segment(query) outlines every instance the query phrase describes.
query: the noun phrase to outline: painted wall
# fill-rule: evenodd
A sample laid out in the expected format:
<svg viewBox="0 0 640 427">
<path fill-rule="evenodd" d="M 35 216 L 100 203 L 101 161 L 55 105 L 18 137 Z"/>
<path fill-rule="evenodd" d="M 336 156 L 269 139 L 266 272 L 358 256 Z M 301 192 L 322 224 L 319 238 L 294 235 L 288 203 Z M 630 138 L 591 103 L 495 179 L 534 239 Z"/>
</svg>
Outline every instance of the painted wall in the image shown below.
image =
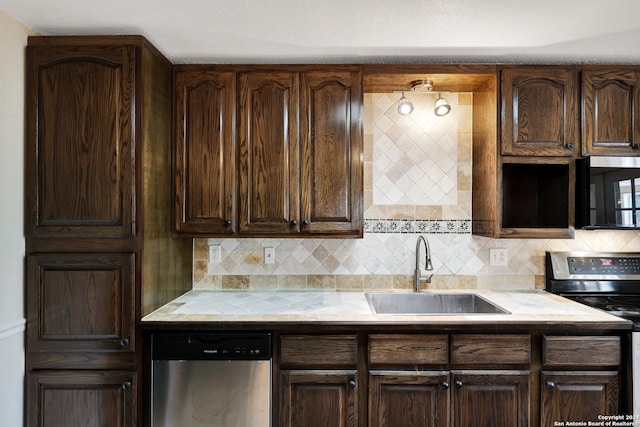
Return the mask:
<svg viewBox="0 0 640 427">
<path fill-rule="evenodd" d="M 0 424 L 7 427 L 23 427 L 24 341 L 25 320 L 24 315 L 24 239 L 23 235 L 24 151 L 24 78 L 25 48 L 30 30 L 0 10 L 0 103 L 0 243 L 0 325 L 0 403 Z"/>
</svg>

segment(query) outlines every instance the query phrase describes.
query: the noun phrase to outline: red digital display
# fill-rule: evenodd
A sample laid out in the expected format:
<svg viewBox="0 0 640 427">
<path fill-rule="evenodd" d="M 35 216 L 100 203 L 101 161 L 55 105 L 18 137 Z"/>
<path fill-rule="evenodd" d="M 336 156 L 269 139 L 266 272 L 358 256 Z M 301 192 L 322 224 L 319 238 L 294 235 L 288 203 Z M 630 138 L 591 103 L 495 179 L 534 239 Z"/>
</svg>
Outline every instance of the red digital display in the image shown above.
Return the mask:
<svg viewBox="0 0 640 427">
<path fill-rule="evenodd" d="M 615 259 L 609 258 L 600 258 L 599 261 L 600 265 L 603 266 L 612 266 L 616 264 L 615 261 Z"/>
</svg>

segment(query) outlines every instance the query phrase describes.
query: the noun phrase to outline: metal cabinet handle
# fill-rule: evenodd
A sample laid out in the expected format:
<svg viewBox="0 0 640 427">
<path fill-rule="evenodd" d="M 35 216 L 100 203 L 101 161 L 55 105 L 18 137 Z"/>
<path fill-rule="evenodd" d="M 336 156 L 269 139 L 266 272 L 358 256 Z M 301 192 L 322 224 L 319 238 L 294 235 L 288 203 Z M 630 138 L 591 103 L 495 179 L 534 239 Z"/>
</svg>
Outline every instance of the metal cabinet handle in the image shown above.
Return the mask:
<svg viewBox="0 0 640 427">
<path fill-rule="evenodd" d="M 232 224 L 231 220 L 225 220 L 224 223 L 225 226 L 230 226 Z"/>
<path fill-rule="evenodd" d="M 309 220 L 306 220 L 306 219 L 302 221 L 302 225 L 306 226 L 309 225 L 310 221 L 309 223 Z"/>
<path fill-rule="evenodd" d="M 297 221 L 295 220 L 291 220 L 290 223 L 291 226 L 295 226 L 297 225 Z"/>
<path fill-rule="evenodd" d="M 127 381 L 122 384 L 122 389 L 126 391 L 130 389 L 131 389 L 131 384 L 132 386 L 131 382 Z"/>
<path fill-rule="evenodd" d="M 546 384 L 549 389 L 554 389 L 555 387 L 555 383 L 552 381 L 548 381 Z"/>
<path fill-rule="evenodd" d="M 455 386 L 458 388 L 462 388 L 463 384 L 462 381 L 458 380 L 456 381 L 455 382 Z"/>
<path fill-rule="evenodd" d="M 351 379 L 353 380 L 349 380 L 348 384 L 349 388 L 354 389 L 356 387 L 356 383 L 355 380 Z"/>
<path fill-rule="evenodd" d="M 121 348 L 122 347 L 126 347 L 129 343 L 129 339 L 127 338 L 122 338 L 120 341 Z"/>
<path fill-rule="evenodd" d="M 567 146 L 568 149 L 573 149 L 574 147 L 574 143 L 568 143 Z"/>
<path fill-rule="evenodd" d="M 443 381 L 441 384 L 444 389 L 449 389 L 450 385 L 447 381 Z"/>
</svg>

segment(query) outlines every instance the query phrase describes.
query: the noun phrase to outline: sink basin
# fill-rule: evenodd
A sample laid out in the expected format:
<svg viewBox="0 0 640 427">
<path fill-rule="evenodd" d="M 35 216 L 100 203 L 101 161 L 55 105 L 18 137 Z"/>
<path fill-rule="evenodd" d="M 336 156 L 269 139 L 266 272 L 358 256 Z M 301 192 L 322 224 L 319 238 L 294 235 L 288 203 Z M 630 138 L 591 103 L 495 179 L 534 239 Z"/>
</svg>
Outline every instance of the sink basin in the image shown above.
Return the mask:
<svg viewBox="0 0 640 427">
<path fill-rule="evenodd" d="M 441 294 L 419 293 L 366 293 L 366 297 L 372 310 L 376 314 L 424 315 L 453 315 L 476 314 L 504 314 L 509 312 L 475 294 Z"/>
</svg>

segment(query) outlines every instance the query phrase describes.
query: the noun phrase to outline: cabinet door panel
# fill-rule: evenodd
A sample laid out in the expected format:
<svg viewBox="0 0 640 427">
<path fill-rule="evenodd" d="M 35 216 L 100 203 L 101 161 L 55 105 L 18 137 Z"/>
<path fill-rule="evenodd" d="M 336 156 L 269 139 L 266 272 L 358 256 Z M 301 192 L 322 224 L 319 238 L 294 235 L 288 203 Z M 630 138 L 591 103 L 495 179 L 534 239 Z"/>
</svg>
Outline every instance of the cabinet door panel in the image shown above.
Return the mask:
<svg viewBox="0 0 640 427">
<path fill-rule="evenodd" d="M 235 117 L 235 79 L 233 72 L 196 72 L 182 71 L 175 74 L 175 145 L 174 149 L 175 223 L 177 232 L 194 233 L 233 233 L 235 226 L 233 218 L 235 167 L 235 148 L 233 128 Z"/>
<path fill-rule="evenodd" d="M 549 372 L 541 373 L 541 421 L 544 426 L 552 426 L 555 421 L 598 421 L 598 415 L 614 415 L 620 413 L 619 402 L 619 380 L 618 373 L 613 371 L 595 372 Z"/>
<path fill-rule="evenodd" d="M 453 371 L 452 378 L 454 385 L 453 425 L 457 427 L 490 426 L 495 427 L 523 427 L 528 426 L 530 421 L 529 392 L 529 371 Z"/>
<path fill-rule="evenodd" d="M 303 231 L 312 232 L 361 233 L 362 189 L 362 127 L 361 110 L 362 106 L 361 73 L 354 71 L 316 71 L 302 73 L 301 89 L 301 133 L 302 160 L 301 169 L 302 191 L 301 214 L 305 227 Z"/>
<path fill-rule="evenodd" d="M 299 232 L 299 172 L 298 109 L 298 74 L 290 72 L 264 72 L 241 73 L 239 77 L 240 91 L 239 109 L 240 179 L 240 232 L 253 232 L 292 233 Z"/>
<path fill-rule="evenodd" d="M 449 374 L 444 372 L 428 372 L 372 371 L 369 376 L 369 427 L 392 427 L 400 424 L 404 427 L 445 427 L 449 425 L 450 390 L 449 385 Z"/>
<path fill-rule="evenodd" d="M 115 371 L 42 371 L 28 373 L 27 388 L 27 402 L 28 408 L 26 425 L 30 427 L 131 427 L 136 425 L 136 400 L 137 378 L 135 373 Z"/>
<path fill-rule="evenodd" d="M 356 371 L 321 371 L 310 370 L 306 371 L 281 371 L 281 390 L 282 420 L 280 424 L 284 427 L 324 427 L 328 426 L 343 427 L 354 427 L 358 426 L 356 406 L 357 397 L 356 376 Z"/>
<path fill-rule="evenodd" d="M 27 277 L 28 291 L 28 351 L 33 354 L 50 354 L 51 360 L 58 367 L 64 367 L 65 361 L 60 359 L 60 354 L 70 353 L 68 363 L 70 368 L 104 366 L 105 362 L 100 362 L 100 355 L 106 360 L 112 357 L 120 359 L 124 352 L 131 360 L 134 347 L 134 254 L 41 254 L 29 256 Z M 72 353 L 93 353 L 85 359 L 74 357 Z"/>
<path fill-rule="evenodd" d="M 33 126 L 27 133 L 27 156 L 28 168 L 35 173 L 27 175 L 27 194 L 28 214 L 26 228 L 28 236 L 105 236 L 128 237 L 133 235 L 134 196 L 134 158 L 132 154 L 134 69 L 133 48 L 121 47 L 111 49 L 90 47 L 55 49 L 29 48 L 28 82 L 32 96 L 27 102 L 27 122 Z"/>
<path fill-rule="evenodd" d="M 620 68 L 584 67 L 582 74 L 582 104 L 583 108 L 582 135 L 582 149 L 584 155 L 639 155 L 636 151 L 640 146 L 640 71 L 631 67 Z"/>
<path fill-rule="evenodd" d="M 502 155 L 539 156 L 573 156 L 577 151 L 578 123 L 577 74 L 574 67 L 554 67 L 545 68 L 541 67 L 505 67 L 502 72 Z"/>
</svg>

